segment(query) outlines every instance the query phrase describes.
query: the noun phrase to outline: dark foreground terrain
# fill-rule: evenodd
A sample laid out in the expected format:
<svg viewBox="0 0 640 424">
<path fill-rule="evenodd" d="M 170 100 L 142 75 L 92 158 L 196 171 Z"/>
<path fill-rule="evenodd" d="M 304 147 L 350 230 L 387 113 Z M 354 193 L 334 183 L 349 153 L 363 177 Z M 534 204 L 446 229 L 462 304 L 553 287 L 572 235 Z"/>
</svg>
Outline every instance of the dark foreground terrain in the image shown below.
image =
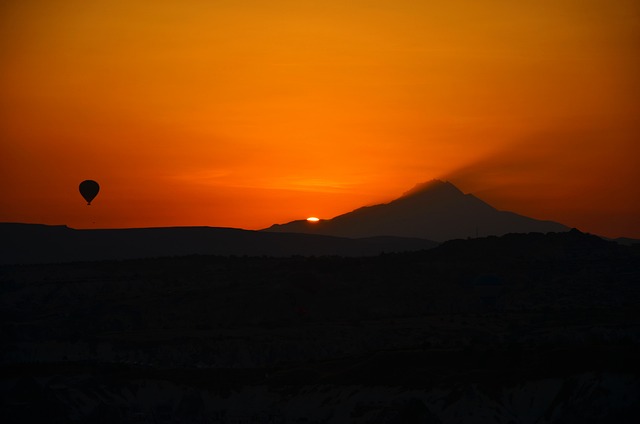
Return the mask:
<svg viewBox="0 0 640 424">
<path fill-rule="evenodd" d="M 285 258 L 201 256 L 0 267 L 2 422 L 269 423 L 561 423 L 640 422 L 640 252 L 637 246 L 623 246 L 575 231 L 565 233 L 515 235 L 448 242 L 432 250 L 358 258 L 330 257 L 297 257 Z"/>
</svg>

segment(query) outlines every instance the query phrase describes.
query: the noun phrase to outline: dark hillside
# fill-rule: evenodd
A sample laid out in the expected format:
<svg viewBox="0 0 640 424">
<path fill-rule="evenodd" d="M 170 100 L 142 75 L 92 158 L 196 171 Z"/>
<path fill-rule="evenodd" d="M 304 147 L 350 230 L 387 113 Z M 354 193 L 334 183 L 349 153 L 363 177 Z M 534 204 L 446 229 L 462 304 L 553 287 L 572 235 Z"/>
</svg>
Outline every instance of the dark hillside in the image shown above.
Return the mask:
<svg viewBox="0 0 640 424">
<path fill-rule="evenodd" d="M 0 246 L 0 264 L 27 264 L 127 259 L 195 255 L 243 255 L 256 256 L 327 255 L 358 256 L 377 255 L 383 252 L 400 252 L 432 248 L 439 243 L 423 239 L 398 237 L 376 238 L 357 240 L 330 236 L 287 233 L 277 234 L 231 228 L 201 227 L 180 227 L 78 230 L 63 226 L 52 226 L 32 224 L 0 223 L 0 238 L 4 241 Z"/>
<path fill-rule="evenodd" d="M 522 416 L 549 417 L 548 421 L 581 422 L 606 419 L 638 416 L 640 333 L 640 251 L 576 231 L 553 234 L 532 234 L 452 241 L 432 250 L 356 258 L 334 256 L 277 258 L 204 256 L 0 267 L 2 328 L 3 411 L 14 420 L 36 413 L 28 405 L 36 398 L 52 416 L 90 422 L 103 413 L 122 421 L 177 419 L 184 422 L 251 420 L 255 422 L 290 422 L 322 416 L 317 422 L 396 422 L 404 414 L 430 418 L 432 422 L 454 422 L 457 411 L 495 415 L 499 422 Z"/>
</svg>

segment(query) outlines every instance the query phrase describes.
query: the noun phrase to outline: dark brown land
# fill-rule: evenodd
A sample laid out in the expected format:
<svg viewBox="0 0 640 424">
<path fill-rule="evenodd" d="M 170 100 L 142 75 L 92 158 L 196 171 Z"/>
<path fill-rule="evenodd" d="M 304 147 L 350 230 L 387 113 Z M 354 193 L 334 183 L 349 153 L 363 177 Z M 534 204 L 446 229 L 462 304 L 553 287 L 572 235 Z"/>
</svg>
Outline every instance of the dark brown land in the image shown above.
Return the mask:
<svg viewBox="0 0 640 424">
<path fill-rule="evenodd" d="M 369 257 L 319 256 L 315 257 L 193 256 L 39 265 L 0 266 L 2 333 L 2 412 L 6 422 L 365 422 L 636 422 L 640 414 L 636 399 L 640 398 L 640 251 L 637 245 L 624 246 L 573 230 L 567 233 L 519 234 L 448 242 L 434 249 Z"/>
</svg>

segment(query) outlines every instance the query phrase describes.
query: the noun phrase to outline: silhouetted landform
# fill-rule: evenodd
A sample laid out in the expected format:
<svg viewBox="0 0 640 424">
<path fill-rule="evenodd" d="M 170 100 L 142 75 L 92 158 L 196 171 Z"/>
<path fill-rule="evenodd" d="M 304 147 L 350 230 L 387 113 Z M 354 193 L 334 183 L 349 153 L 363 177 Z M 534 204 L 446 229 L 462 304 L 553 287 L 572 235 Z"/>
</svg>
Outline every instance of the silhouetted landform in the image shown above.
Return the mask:
<svg viewBox="0 0 640 424">
<path fill-rule="evenodd" d="M 331 219 L 312 223 L 305 220 L 300 220 L 281 225 L 276 224 L 263 231 L 273 232 L 289 232 L 327 235 L 354 238 L 377 236 L 417 237 L 441 242 L 454 239 L 493 235 L 499 236 L 510 233 L 549 232 L 569 231 L 568 227 L 558 223 L 533 219 L 510 212 L 500 211 L 472 195 L 463 193 L 451 183 L 433 180 L 429 182 L 418 185 L 398 199 L 386 204 L 363 207 Z"/>
<path fill-rule="evenodd" d="M 78 230 L 63 226 L 52 226 L 28 224 L 0 223 L 0 264 L 17 264 L 129 259 L 137 258 L 190 255 L 197 254 L 217 255 L 284 256 L 301 255 L 305 256 L 324 255 L 356 256 L 377 255 L 383 252 L 401 252 L 432 248 L 439 243 L 417 238 L 378 237 L 356 240 L 328 236 L 299 234 L 277 234 L 229 228 L 202 227 Z"/>
<path fill-rule="evenodd" d="M 467 423 L 488 422 L 637 423 L 640 411 L 640 250 L 574 231 L 560 233 L 511 235 L 448 242 L 430 250 L 366 257 L 240 257 L 200 256 L 42 265 L 0 266 L 0 337 L 0 393 L 3 422 L 72 422 L 357 423 Z"/>
<path fill-rule="evenodd" d="M 630 246 L 636 246 L 640 245 L 640 239 L 636 239 L 625 237 L 618 237 L 620 238 L 611 239 L 607 239 L 613 241 L 614 241 L 620 244 Z"/>
</svg>

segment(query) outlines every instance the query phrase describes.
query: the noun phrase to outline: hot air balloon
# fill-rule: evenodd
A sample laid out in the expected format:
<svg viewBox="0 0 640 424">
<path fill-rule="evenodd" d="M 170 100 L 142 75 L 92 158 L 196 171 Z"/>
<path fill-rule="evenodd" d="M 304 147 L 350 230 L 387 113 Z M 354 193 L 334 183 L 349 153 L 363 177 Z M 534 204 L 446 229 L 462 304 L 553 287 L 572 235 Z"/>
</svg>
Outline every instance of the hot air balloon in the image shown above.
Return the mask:
<svg viewBox="0 0 640 424">
<path fill-rule="evenodd" d="M 95 181 L 91 180 L 86 180 L 81 182 L 79 186 L 79 190 L 84 199 L 87 201 L 87 205 L 91 205 L 91 201 L 96 197 L 98 193 L 100 188 L 99 184 Z"/>
</svg>

